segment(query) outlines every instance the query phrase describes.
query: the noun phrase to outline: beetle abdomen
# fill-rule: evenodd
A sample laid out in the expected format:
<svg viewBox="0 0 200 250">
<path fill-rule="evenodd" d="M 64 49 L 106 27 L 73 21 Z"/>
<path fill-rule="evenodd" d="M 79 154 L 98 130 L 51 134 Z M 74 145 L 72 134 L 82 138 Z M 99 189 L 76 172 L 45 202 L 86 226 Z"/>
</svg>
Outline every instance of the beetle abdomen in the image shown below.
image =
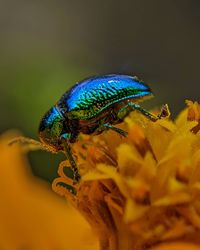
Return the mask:
<svg viewBox="0 0 200 250">
<path fill-rule="evenodd" d="M 82 81 L 77 84 L 65 94 L 61 100 L 61 106 L 65 106 L 67 109 L 68 115 L 75 119 L 84 120 L 90 119 L 114 104 L 128 99 L 141 98 L 152 94 L 150 88 L 135 77 L 124 75 L 105 75 L 107 76 L 93 77 Z"/>
</svg>

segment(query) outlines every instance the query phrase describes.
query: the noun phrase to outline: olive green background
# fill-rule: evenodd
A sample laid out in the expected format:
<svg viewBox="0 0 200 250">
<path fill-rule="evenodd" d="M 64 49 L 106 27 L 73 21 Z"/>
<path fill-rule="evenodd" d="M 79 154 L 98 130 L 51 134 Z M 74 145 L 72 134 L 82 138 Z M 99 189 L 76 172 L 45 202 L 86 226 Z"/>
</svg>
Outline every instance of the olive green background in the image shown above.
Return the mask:
<svg viewBox="0 0 200 250">
<path fill-rule="evenodd" d="M 36 139 L 38 124 L 42 116 L 66 90 L 76 82 L 91 75 L 110 73 L 126 73 L 136 75 L 151 86 L 155 95 L 154 99 L 144 105 L 149 108 L 161 105 L 163 103 L 168 103 L 174 115 L 183 107 L 185 99 L 199 100 L 199 94 L 200 86 L 199 82 L 200 38 L 200 0 L 126 0 L 122 1 L 114 0 L 96 1 L 48 0 L 44 1 L 40 0 L 4 0 L 0 0 L 0 132 L 15 128 L 19 130 L 25 135 Z M 29 156 L 34 174 L 50 181 L 55 177 L 58 163 L 64 157 L 60 155 L 54 155 L 44 152 L 31 152 Z"/>
</svg>

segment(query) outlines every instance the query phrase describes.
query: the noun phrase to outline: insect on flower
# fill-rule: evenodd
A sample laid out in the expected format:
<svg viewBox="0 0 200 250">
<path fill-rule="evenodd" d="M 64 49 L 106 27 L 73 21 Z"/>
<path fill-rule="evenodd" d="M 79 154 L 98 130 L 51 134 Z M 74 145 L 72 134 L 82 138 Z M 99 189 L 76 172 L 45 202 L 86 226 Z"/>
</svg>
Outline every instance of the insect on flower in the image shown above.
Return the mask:
<svg viewBox="0 0 200 250">
<path fill-rule="evenodd" d="M 150 88 L 134 76 L 112 74 L 114 75 L 109 75 L 97 76 L 86 79 L 76 84 L 62 96 L 60 100 L 43 116 L 39 126 L 39 136 L 41 143 L 41 147 L 49 151 L 54 152 L 63 151 L 67 157 L 74 173 L 74 182 L 79 182 L 80 176 L 76 163 L 76 162 L 71 150 L 71 144 L 76 142 L 80 133 L 97 135 L 106 130 L 110 129 L 125 137 L 128 133 L 114 126 L 115 125 L 121 123 L 128 114 L 133 110 L 137 110 L 150 119 L 150 120 L 155 121 L 161 118 L 169 115 L 168 106 L 163 104 L 160 114 L 156 116 L 141 107 L 138 103 L 148 97 L 153 96 Z M 26 138 L 20 138 L 21 142 L 29 143 L 30 140 Z M 34 142 L 38 145 L 39 142 Z"/>
</svg>

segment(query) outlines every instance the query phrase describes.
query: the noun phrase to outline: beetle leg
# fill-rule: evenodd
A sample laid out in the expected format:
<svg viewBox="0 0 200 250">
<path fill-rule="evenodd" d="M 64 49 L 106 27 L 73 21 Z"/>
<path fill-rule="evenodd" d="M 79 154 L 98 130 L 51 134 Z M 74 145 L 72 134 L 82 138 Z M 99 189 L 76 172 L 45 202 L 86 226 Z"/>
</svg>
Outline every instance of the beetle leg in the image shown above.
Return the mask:
<svg viewBox="0 0 200 250">
<path fill-rule="evenodd" d="M 71 167 L 73 171 L 74 177 L 74 183 L 75 185 L 79 181 L 81 177 L 80 176 L 79 171 L 77 167 L 77 165 L 72 152 L 71 149 L 71 148 L 68 141 L 67 141 L 65 137 L 60 138 L 62 139 L 62 144 L 64 148 L 64 152 L 66 156 L 70 163 Z"/>
<path fill-rule="evenodd" d="M 168 105 L 166 104 L 162 106 L 160 114 L 157 115 L 157 116 L 144 109 L 139 105 L 131 102 L 128 103 L 128 104 L 118 111 L 118 116 L 121 120 L 122 119 L 128 115 L 131 111 L 135 109 L 139 111 L 148 118 L 152 121 L 157 121 L 159 119 L 166 117 L 168 117 L 170 114 L 168 107 Z"/>
<path fill-rule="evenodd" d="M 129 134 L 125 131 L 119 128 L 117 128 L 107 123 L 100 125 L 106 128 L 110 129 L 116 132 L 125 137 Z"/>
</svg>

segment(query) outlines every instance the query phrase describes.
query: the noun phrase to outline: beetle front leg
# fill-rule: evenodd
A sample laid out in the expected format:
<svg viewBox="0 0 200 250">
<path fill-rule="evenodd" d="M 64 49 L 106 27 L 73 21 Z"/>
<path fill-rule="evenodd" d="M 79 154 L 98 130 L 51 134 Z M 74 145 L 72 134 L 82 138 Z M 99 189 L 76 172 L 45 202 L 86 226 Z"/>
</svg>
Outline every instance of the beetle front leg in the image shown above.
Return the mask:
<svg viewBox="0 0 200 250">
<path fill-rule="evenodd" d="M 66 156 L 70 163 L 71 167 L 73 171 L 74 177 L 74 184 L 78 183 L 81 177 L 79 173 L 79 171 L 77 167 L 77 165 L 72 152 L 71 153 L 71 148 L 68 141 L 67 142 L 66 138 L 63 137 L 62 140 L 62 144 L 64 148 L 64 152 Z"/>
<path fill-rule="evenodd" d="M 144 109 L 139 105 L 131 102 L 128 103 L 128 104 L 121 109 L 119 110 L 118 114 L 118 118 L 122 119 L 126 117 L 131 111 L 136 110 L 140 111 L 141 113 L 149 119 L 154 122 L 162 118 L 167 117 L 170 115 L 169 109 L 167 104 L 166 104 L 162 106 L 160 114 L 157 115 L 157 116 Z"/>
</svg>

